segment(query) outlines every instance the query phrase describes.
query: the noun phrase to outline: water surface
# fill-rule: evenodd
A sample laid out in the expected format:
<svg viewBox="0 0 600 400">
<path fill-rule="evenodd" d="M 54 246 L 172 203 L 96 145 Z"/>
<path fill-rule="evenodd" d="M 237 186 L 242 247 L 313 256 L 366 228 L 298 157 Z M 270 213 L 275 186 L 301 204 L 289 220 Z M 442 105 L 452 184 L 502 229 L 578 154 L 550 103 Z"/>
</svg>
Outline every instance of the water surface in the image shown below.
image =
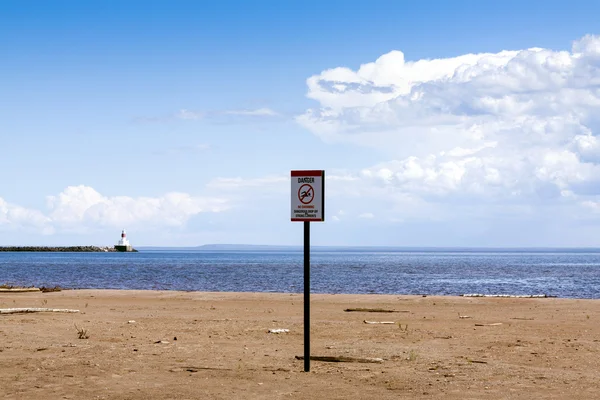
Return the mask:
<svg viewBox="0 0 600 400">
<path fill-rule="evenodd" d="M 542 294 L 571 298 L 600 298 L 600 252 L 567 251 L 529 252 L 525 251 L 503 252 L 461 251 L 386 252 L 352 251 L 335 252 L 318 251 L 311 254 L 311 292 L 316 293 L 358 293 L 456 295 L 468 293 L 499 294 Z M 16 285 L 59 286 L 66 288 L 158 289 L 165 290 L 263 292 L 301 292 L 303 288 L 303 256 L 301 252 L 289 251 L 142 251 L 138 253 L 0 253 L 0 282 Z"/>
</svg>

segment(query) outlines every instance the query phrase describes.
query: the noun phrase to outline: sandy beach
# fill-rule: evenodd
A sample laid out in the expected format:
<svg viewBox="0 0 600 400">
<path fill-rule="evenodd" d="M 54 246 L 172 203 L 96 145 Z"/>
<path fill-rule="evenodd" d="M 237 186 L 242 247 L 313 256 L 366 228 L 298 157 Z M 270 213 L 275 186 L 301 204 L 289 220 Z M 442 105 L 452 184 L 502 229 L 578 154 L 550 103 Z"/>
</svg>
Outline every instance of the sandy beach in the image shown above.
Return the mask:
<svg viewBox="0 0 600 400">
<path fill-rule="evenodd" d="M 312 295 L 312 355 L 357 358 L 381 358 L 382 362 L 333 362 L 311 361 L 311 372 L 303 373 L 303 361 L 294 358 L 303 354 L 303 296 L 299 294 L 169 292 L 161 291 L 71 290 L 51 293 L 0 293 L 0 308 L 30 307 L 80 310 L 76 313 L 0 314 L 0 384 L 4 399 L 378 399 L 406 398 L 417 399 L 590 399 L 597 398 L 600 366 L 600 300 L 530 299 L 376 295 Z M 377 308 L 399 311 L 391 313 L 347 312 L 348 308 Z M 87 330 L 88 339 L 80 339 L 76 327 Z M 289 329 L 283 333 L 268 333 L 272 329 Z M 364 322 L 393 322 L 392 324 L 373 324 Z"/>
</svg>

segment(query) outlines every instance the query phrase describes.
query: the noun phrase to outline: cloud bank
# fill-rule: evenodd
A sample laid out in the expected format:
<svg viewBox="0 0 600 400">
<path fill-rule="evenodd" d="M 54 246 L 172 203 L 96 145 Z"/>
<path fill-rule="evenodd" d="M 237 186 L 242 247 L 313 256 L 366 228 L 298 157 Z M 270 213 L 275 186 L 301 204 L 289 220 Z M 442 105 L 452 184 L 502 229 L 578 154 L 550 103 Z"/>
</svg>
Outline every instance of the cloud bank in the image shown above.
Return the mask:
<svg viewBox="0 0 600 400">
<path fill-rule="evenodd" d="M 107 227 L 112 228 L 120 228 L 132 226 L 181 227 L 193 216 L 203 213 L 217 213 L 227 210 L 229 206 L 224 198 L 198 197 L 185 193 L 176 192 L 168 193 L 160 197 L 139 197 L 117 196 L 111 197 L 105 196 L 89 186 L 80 185 L 68 187 L 58 195 L 47 197 L 47 208 L 46 212 L 24 208 L 19 206 L 10 204 L 0 198 L 0 228 L 17 228 L 30 227 L 48 233 L 59 231 L 83 231 L 90 229 Z"/>
<path fill-rule="evenodd" d="M 494 53 L 467 54 L 451 58 L 407 61 L 401 51 L 393 51 L 355 70 L 341 67 L 329 69 L 307 79 L 308 96 L 320 105 L 297 117 L 297 122 L 325 141 L 352 143 L 381 150 L 388 160 L 355 172 L 356 177 L 377 187 L 430 202 L 469 201 L 502 203 L 546 201 L 574 204 L 598 210 L 600 190 L 600 62 L 600 37 L 589 35 L 574 42 L 569 52 L 538 48 Z"/>
</svg>

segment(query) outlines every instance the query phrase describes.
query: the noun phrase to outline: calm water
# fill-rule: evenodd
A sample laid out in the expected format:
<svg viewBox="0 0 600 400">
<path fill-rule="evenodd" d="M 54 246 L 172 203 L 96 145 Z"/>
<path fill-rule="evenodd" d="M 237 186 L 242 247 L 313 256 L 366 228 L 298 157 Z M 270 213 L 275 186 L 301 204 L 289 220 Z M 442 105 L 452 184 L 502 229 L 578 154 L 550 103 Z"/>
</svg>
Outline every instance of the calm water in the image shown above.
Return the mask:
<svg viewBox="0 0 600 400">
<path fill-rule="evenodd" d="M 314 252 L 311 257 L 311 289 L 313 293 L 357 293 L 458 295 L 466 293 L 503 294 L 544 294 L 561 297 L 580 298 L 600 298 L 600 252 L 513 252 Z M 67 288 L 162 289 L 169 290 L 217 291 L 303 292 L 303 261 L 301 252 L 223 252 L 143 251 L 138 253 L 0 253 L 0 282 L 16 285 L 59 286 Z"/>
</svg>

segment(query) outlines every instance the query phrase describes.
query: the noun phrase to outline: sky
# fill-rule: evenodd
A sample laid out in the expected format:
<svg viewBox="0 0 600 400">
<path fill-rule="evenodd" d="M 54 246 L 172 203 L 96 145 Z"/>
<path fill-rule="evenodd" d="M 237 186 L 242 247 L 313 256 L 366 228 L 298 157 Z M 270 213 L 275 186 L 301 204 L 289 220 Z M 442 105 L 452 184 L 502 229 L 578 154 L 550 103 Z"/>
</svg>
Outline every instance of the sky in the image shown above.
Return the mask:
<svg viewBox="0 0 600 400">
<path fill-rule="evenodd" d="M 326 222 L 312 223 L 311 240 L 314 245 L 501 247 L 600 247 L 600 26 L 597 22 L 600 6 L 597 1 L 311 1 L 131 1 L 2 0 L 0 10 L 0 245 L 114 245 L 125 227 L 134 246 L 191 246 L 219 243 L 293 245 L 302 243 L 302 224 L 290 221 L 290 170 L 326 170 Z"/>
</svg>

